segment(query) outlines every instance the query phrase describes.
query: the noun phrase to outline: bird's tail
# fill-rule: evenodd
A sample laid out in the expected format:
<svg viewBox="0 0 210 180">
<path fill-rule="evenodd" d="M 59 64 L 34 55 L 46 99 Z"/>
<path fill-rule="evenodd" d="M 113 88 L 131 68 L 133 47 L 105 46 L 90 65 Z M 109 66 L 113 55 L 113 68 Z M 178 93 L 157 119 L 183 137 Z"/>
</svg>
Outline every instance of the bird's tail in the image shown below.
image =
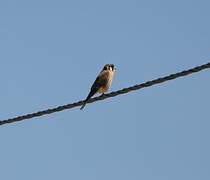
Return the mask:
<svg viewBox="0 0 210 180">
<path fill-rule="evenodd" d="M 84 110 L 83 109 L 87 103 L 87 101 L 92 97 L 88 95 L 88 96 L 85 100 L 83 104 L 80 109 L 80 110 Z"/>
<path fill-rule="evenodd" d="M 83 102 L 85 103 L 81 106 L 80 110 L 83 110 L 84 106 L 85 108 L 86 102 Z"/>
<path fill-rule="evenodd" d="M 97 91 L 97 89 L 91 89 L 91 90 L 84 102 L 80 109 L 81 111 L 83 109 L 89 100 Z"/>
</svg>

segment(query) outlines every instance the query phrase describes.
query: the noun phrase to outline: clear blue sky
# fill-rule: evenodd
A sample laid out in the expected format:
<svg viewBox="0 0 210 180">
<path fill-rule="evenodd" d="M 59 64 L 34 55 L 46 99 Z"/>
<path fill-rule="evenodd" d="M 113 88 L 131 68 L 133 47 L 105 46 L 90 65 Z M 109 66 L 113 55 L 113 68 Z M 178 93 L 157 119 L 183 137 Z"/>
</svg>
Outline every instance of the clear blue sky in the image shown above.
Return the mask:
<svg viewBox="0 0 210 180">
<path fill-rule="evenodd" d="M 85 98 L 93 81 L 104 64 L 111 63 L 116 64 L 117 72 L 111 90 L 116 90 L 208 62 L 210 58 L 210 25 L 209 21 L 210 13 L 210 2 L 202 0 L 198 1 L 188 0 L 166 1 L 146 0 L 142 1 L 124 0 L 89 1 L 81 0 L 38 0 L 34 1 L 22 0 L 1 0 L 0 5 L 0 68 L 1 96 L 0 104 L 1 108 L 0 119 L 5 119 L 11 117 L 77 101 Z M 77 108 L 0 127 L 0 180 L 55 180 L 59 179 L 88 180 L 129 180 L 178 180 L 210 180 L 210 146 L 209 139 L 210 135 L 209 100 L 210 85 L 209 81 L 210 71 L 207 70 L 190 76 L 124 95 L 87 105 L 83 112 Z"/>
</svg>

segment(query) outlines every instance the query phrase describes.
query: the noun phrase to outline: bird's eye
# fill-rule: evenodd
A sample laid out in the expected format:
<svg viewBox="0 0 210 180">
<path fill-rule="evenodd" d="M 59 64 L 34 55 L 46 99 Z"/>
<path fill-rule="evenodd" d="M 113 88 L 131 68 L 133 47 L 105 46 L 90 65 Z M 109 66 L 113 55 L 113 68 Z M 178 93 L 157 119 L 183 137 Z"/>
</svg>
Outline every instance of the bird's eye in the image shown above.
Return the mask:
<svg viewBox="0 0 210 180">
<path fill-rule="evenodd" d="M 112 70 L 114 70 L 114 65 L 112 63 L 110 66 L 111 71 Z"/>
</svg>

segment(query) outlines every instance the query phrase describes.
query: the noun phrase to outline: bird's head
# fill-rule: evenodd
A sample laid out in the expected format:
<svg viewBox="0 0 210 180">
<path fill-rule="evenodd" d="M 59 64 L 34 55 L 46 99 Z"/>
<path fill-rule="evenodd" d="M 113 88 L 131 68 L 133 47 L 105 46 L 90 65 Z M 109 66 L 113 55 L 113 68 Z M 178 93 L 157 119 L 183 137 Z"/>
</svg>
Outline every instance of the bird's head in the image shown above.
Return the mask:
<svg viewBox="0 0 210 180">
<path fill-rule="evenodd" d="M 115 64 L 106 64 L 103 68 L 103 70 L 106 70 L 115 71 L 116 69 L 114 65 Z"/>
</svg>

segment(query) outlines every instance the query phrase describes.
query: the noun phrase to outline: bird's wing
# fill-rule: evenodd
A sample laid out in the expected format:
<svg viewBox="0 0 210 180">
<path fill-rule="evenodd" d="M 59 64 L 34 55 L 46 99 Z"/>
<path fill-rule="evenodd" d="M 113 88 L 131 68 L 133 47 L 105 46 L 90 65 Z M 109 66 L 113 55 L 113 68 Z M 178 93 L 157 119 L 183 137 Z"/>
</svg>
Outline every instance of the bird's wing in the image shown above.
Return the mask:
<svg viewBox="0 0 210 180">
<path fill-rule="evenodd" d="M 96 90 L 96 91 L 100 88 L 106 86 L 109 80 L 108 75 L 109 77 L 109 72 L 107 71 L 102 71 L 98 76 L 94 82 L 91 88 L 91 90 L 94 90 L 92 91 Z"/>
<path fill-rule="evenodd" d="M 94 82 L 88 95 L 84 103 L 80 109 L 82 110 L 85 106 L 87 101 L 94 95 L 96 94 L 98 90 L 102 87 L 105 87 L 107 85 L 108 81 L 109 72 L 105 71 L 102 71 L 98 76 Z"/>
</svg>

